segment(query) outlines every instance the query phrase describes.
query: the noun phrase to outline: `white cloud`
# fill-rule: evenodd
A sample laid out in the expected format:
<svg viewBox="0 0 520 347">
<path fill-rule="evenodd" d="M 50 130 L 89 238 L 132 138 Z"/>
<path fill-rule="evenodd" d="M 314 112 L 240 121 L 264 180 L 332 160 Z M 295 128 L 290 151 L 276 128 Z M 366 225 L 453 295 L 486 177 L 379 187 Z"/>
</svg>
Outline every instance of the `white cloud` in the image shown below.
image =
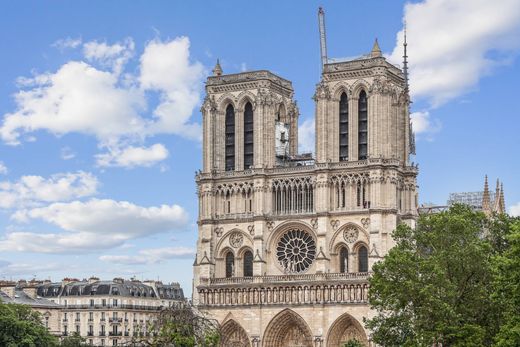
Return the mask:
<svg viewBox="0 0 520 347">
<path fill-rule="evenodd" d="M 110 149 L 119 148 L 121 154 L 130 153 L 135 145 L 142 146 L 145 138 L 160 134 L 174 134 L 192 139 L 201 140 L 200 124 L 191 120 L 192 113 L 199 101 L 205 70 L 201 64 L 190 59 L 189 51 L 190 43 L 186 36 L 169 41 L 154 40 L 148 43 L 139 59 L 139 73 L 122 73 L 128 61 L 134 54 L 134 42 L 130 39 L 110 45 L 104 42 L 91 41 L 83 44 L 83 53 L 88 62 L 70 61 L 61 66 L 57 71 L 38 74 L 30 78 L 18 78 L 20 89 L 14 96 L 17 110 L 6 114 L 0 127 L 0 138 L 7 144 L 16 145 L 37 131 L 46 131 L 58 136 L 70 133 L 76 133 L 94 136 L 98 139 L 100 148 Z M 129 152 L 123 149 L 130 145 Z M 152 146 L 156 152 L 160 147 Z M 157 105 L 151 105 L 158 99 Z M 115 157 L 111 162 L 118 162 Z"/>
<path fill-rule="evenodd" d="M 105 42 L 100 42 L 94 41 L 88 42 L 83 45 L 83 51 L 85 58 L 91 61 L 100 63 L 104 66 L 111 67 L 116 75 L 120 74 L 124 66 L 127 62 L 134 54 L 135 44 L 131 38 L 127 38 L 124 42 L 120 42 L 110 45 Z"/>
<path fill-rule="evenodd" d="M 520 50 L 520 42 L 517 38 L 520 33 L 520 2 L 516 0 L 427 0 L 417 3 L 408 3 L 405 7 L 405 18 L 407 25 L 411 90 L 414 98 L 425 98 L 435 107 L 476 88 L 477 83 L 496 66 L 505 62 Z M 403 30 L 397 34 L 397 44 L 389 58 L 393 63 L 402 64 L 402 54 Z"/>
<path fill-rule="evenodd" d="M 140 81 L 142 89 L 160 91 L 161 102 L 153 112 L 156 120 L 150 127 L 148 131 L 152 133 L 161 133 L 166 132 L 200 140 L 201 136 L 200 124 L 190 122 L 190 118 L 194 108 L 199 102 L 199 96 L 205 71 L 203 65 L 197 62 L 191 63 L 189 57 L 189 51 L 190 43 L 188 37 L 181 37 L 168 42 L 158 40 L 150 41 L 140 59 L 141 69 Z"/>
<path fill-rule="evenodd" d="M 31 232 L 13 232 L 5 234 L 4 239 L 0 239 L 0 251 L 20 252 L 53 253 L 73 254 L 83 252 L 90 252 L 103 249 L 107 249 L 119 246 L 123 244 L 127 238 L 123 238 L 119 235 L 104 235 L 101 239 L 99 234 L 82 232 L 78 233 L 43 233 L 43 234 Z"/>
<path fill-rule="evenodd" d="M 123 136 L 138 136 L 146 122 L 139 116 L 139 111 L 144 108 L 145 102 L 143 95 L 139 90 L 133 87 L 123 88 L 118 87 L 118 78 L 111 73 L 99 70 L 86 63 L 73 61 L 65 64 L 54 74 L 50 73 L 37 76 L 24 84 L 32 83 L 32 88 L 18 92 L 15 97 L 18 108 L 15 113 L 6 114 L 0 131 L 0 135 L 5 142 L 12 145 L 18 144 L 22 133 L 34 132 L 38 130 L 45 130 L 59 136 L 68 133 L 79 133 L 96 136 L 102 143 L 112 142 Z"/>
<path fill-rule="evenodd" d="M 510 206 L 509 211 L 509 215 L 515 217 L 520 217 L 520 202 L 517 203 L 517 204 Z"/>
<path fill-rule="evenodd" d="M 162 248 L 157 248 L 140 250 L 137 255 L 104 255 L 99 257 L 100 260 L 112 263 L 126 265 L 132 265 L 153 264 L 161 262 L 168 259 L 177 258 L 190 258 L 194 256 L 195 252 L 192 248 L 182 247 L 164 247 Z"/>
<path fill-rule="evenodd" d="M 431 119 L 429 111 L 423 111 L 421 112 L 415 112 L 410 115 L 414 133 L 417 135 L 421 135 L 425 134 L 428 136 L 437 132 L 440 131 L 441 127 L 440 121 L 436 119 Z"/>
<path fill-rule="evenodd" d="M 306 152 L 315 152 L 315 122 L 314 117 L 306 120 L 299 126 L 298 133 L 298 138 L 299 150 L 301 153 Z"/>
<path fill-rule="evenodd" d="M 84 232 L 98 234 L 120 235 L 124 238 L 142 236 L 181 228 L 186 225 L 188 218 L 184 209 L 177 205 L 162 205 L 158 207 L 143 207 L 124 201 L 116 201 L 108 199 L 92 199 L 86 202 L 76 201 L 65 203 L 54 203 L 44 207 L 17 211 L 13 216 L 13 220 L 24 221 L 31 219 L 39 219 L 57 226 L 67 231 L 74 232 Z"/>
<path fill-rule="evenodd" d="M 80 171 L 75 173 L 61 173 L 53 175 L 48 178 L 33 175 L 23 176 L 16 182 L 4 181 L 0 183 L 0 208 L 19 208 L 25 206 L 31 206 L 38 203 L 47 202 L 65 201 L 90 196 L 96 194 L 99 183 L 96 177 L 89 173 Z"/>
<path fill-rule="evenodd" d="M 70 147 L 66 146 L 66 147 L 61 148 L 60 155 L 63 160 L 69 160 L 75 158 L 76 154 Z"/>
<path fill-rule="evenodd" d="M 18 262 L 14 263 L 9 262 L 0 260 L 0 277 L 9 276 L 36 276 L 37 273 L 46 272 L 51 272 L 56 271 L 63 270 L 63 264 L 55 263 L 47 263 L 43 264 L 39 263 L 22 263 Z"/>
<path fill-rule="evenodd" d="M 21 231 L 17 231 L 6 233 L 5 238 L 0 241 L 0 251 L 36 252 L 45 253 L 72 253 L 86 251 L 93 251 L 121 246 L 128 240 L 146 236 L 157 233 L 174 231 L 184 228 L 187 224 L 188 219 L 187 214 L 183 208 L 177 205 L 163 205 L 156 207 L 144 207 L 123 201 L 92 199 L 86 202 L 75 201 L 68 203 L 54 203 L 44 207 L 16 211 L 12 216 L 12 219 L 19 222 L 28 222 L 32 220 L 41 220 L 60 228 L 65 232 L 51 233 L 41 233 Z"/>
<path fill-rule="evenodd" d="M 4 175 L 8 173 L 8 170 L 4 163 L 1 160 L 0 163 L 0 174 Z"/>
<path fill-rule="evenodd" d="M 82 38 L 71 38 L 69 37 L 64 39 L 60 39 L 53 43 L 52 46 L 58 48 L 59 50 L 63 50 L 67 48 L 72 48 L 72 49 L 76 48 L 80 46 L 82 42 Z"/>
<path fill-rule="evenodd" d="M 137 147 L 131 146 L 123 148 L 109 148 L 109 152 L 96 155 L 97 165 L 103 167 L 125 167 L 130 168 L 140 166 L 149 167 L 167 158 L 169 153 L 163 144 L 155 144 L 149 147 Z"/>
</svg>

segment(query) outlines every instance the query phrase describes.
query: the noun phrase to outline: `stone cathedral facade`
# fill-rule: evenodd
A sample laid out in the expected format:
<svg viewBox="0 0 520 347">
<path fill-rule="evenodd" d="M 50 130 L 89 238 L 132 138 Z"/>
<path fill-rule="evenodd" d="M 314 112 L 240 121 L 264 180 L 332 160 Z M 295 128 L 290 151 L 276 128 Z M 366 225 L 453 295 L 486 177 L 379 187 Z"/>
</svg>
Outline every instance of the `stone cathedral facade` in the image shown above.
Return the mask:
<svg viewBox="0 0 520 347">
<path fill-rule="evenodd" d="M 196 176 L 199 204 L 197 256 L 194 265 L 193 303 L 220 322 L 223 331 L 222 346 L 245 347 L 338 347 L 354 337 L 369 347 L 369 332 L 362 326 L 363 318 L 371 315 L 367 302 L 368 280 L 372 265 L 384 256 L 394 244 L 390 234 L 400 222 L 414 226 L 417 215 L 417 167 L 409 162 L 413 141 L 410 126 L 407 80 L 403 71 L 385 60 L 376 42 L 371 53 L 354 60 L 326 64 L 314 95 L 316 135 L 315 158 L 298 154 L 298 111 L 291 82 L 268 71 L 257 71 L 224 75 L 218 63 L 206 84 L 206 97 L 202 107 L 203 121 L 203 168 Z"/>
</svg>

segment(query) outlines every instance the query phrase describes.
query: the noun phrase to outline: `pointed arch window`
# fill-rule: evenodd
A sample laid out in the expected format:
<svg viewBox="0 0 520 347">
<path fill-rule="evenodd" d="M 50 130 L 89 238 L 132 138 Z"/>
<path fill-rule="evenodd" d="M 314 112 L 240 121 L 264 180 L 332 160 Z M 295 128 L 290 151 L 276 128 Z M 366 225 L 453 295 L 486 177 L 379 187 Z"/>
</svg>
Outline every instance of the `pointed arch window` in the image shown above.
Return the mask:
<svg viewBox="0 0 520 347">
<path fill-rule="evenodd" d="M 245 252 L 243 258 L 243 274 L 245 277 L 249 277 L 253 276 L 253 253 L 249 250 Z"/>
<path fill-rule="evenodd" d="M 234 107 L 230 104 L 226 107 L 225 122 L 225 171 L 231 171 L 235 169 L 235 114 Z"/>
<path fill-rule="evenodd" d="M 348 251 L 346 247 L 342 247 L 340 250 L 339 255 L 339 261 L 340 269 L 340 273 L 347 273 L 348 271 Z"/>
<path fill-rule="evenodd" d="M 249 101 L 245 106 L 244 113 L 244 169 L 247 169 L 253 166 L 254 150 L 254 144 L 253 109 L 252 105 Z"/>
<path fill-rule="evenodd" d="M 368 272 L 368 251 L 366 247 L 364 246 L 360 246 L 358 250 L 358 271 L 361 272 Z"/>
<path fill-rule="evenodd" d="M 232 252 L 228 252 L 226 255 L 225 259 L 226 273 L 226 278 L 233 277 L 234 277 L 235 269 L 235 261 L 234 256 Z"/>
<path fill-rule="evenodd" d="M 359 95 L 358 106 L 358 159 L 363 160 L 367 159 L 368 147 L 368 113 L 367 96 L 365 91 L 361 91 Z"/>
<path fill-rule="evenodd" d="M 339 105 L 339 157 L 340 161 L 344 161 L 348 160 L 348 117 L 349 119 L 348 110 L 348 99 L 346 93 L 342 93 L 340 98 Z"/>
</svg>

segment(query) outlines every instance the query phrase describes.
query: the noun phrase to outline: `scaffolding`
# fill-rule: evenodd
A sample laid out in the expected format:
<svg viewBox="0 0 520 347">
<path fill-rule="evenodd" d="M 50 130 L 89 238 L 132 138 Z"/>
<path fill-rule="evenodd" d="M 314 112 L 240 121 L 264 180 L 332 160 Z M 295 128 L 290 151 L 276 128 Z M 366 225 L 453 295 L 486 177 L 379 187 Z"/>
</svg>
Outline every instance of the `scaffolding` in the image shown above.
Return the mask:
<svg viewBox="0 0 520 347">
<path fill-rule="evenodd" d="M 468 192 L 450 193 L 449 198 L 447 202 L 448 206 L 451 206 L 456 203 L 464 204 L 470 206 L 475 209 L 480 210 L 482 209 L 482 204 L 484 192 L 480 191 L 478 192 Z M 489 192 L 490 198 L 490 203 L 493 207 L 495 200 L 495 192 Z"/>
</svg>

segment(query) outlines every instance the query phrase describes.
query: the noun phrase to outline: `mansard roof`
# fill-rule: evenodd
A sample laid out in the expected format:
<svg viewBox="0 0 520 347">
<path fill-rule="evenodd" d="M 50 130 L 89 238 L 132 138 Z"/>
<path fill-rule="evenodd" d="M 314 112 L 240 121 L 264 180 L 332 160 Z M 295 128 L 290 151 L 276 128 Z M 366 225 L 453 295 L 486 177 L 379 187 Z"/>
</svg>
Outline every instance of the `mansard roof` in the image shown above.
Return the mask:
<svg viewBox="0 0 520 347">
<path fill-rule="evenodd" d="M 117 296 L 132 297 L 155 298 L 178 300 L 184 299 L 183 291 L 178 284 L 163 284 L 157 281 L 154 286 L 133 280 L 113 279 L 115 280 L 103 281 L 98 280 L 94 281 L 75 281 L 68 283 L 58 282 L 60 283 L 47 283 L 39 286 L 37 292 L 39 296 L 46 297 L 71 296 Z"/>
</svg>

